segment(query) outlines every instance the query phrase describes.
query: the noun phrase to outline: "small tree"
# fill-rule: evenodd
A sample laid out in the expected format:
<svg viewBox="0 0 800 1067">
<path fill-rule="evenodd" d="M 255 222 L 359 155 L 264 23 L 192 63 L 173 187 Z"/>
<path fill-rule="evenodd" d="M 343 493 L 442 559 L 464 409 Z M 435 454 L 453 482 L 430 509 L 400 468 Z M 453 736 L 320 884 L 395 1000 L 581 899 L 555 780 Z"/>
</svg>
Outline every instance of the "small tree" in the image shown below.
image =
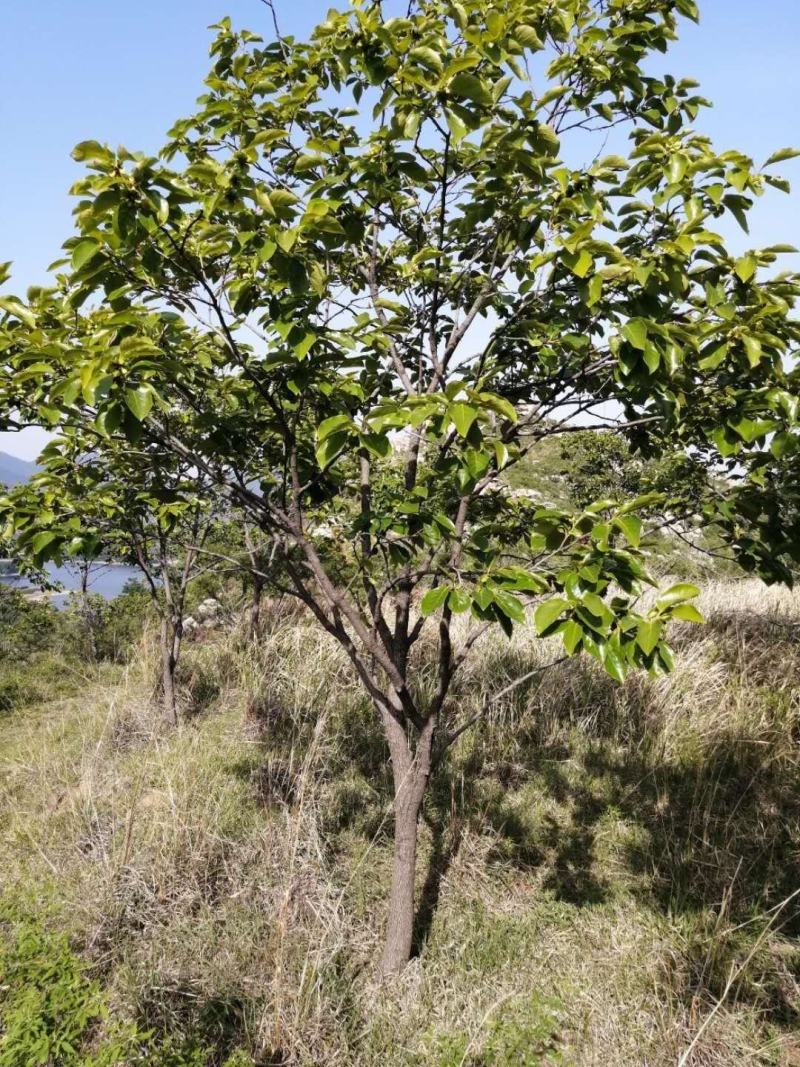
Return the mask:
<svg viewBox="0 0 800 1067">
<path fill-rule="evenodd" d="M 216 563 L 203 556 L 203 546 L 214 521 L 213 498 L 206 485 L 170 454 L 153 448 L 132 454 L 95 435 L 73 432 L 50 443 L 41 456 L 45 470 L 0 501 L 0 511 L 9 514 L 17 548 L 28 559 L 54 558 L 77 566 L 81 575 L 81 608 L 83 624 L 89 629 L 88 571 L 100 559 L 136 566 L 143 575 L 160 628 L 160 670 L 158 687 L 165 717 L 174 726 L 179 722 L 176 683 L 190 583 Z"/>
<path fill-rule="evenodd" d="M 732 257 L 713 226 L 724 215 L 746 227 L 747 210 L 768 185 L 787 187 L 769 168 L 796 153 L 781 150 L 761 168 L 739 151 L 718 152 L 691 126 L 705 103 L 692 81 L 647 74 L 648 55 L 668 49 L 680 15 L 696 18 L 694 0 L 512 0 L 498 8 L 478 0 L 418 0 L 394 18 L 377 2 L 331 12 L 306 43 L 283 37 L 268 44 L 223 20 L 212 47 L 213 65 L 197 114 L 176 124 L 159 159 L 87 141 L 74 151 L 89 173 L 75 186 L 77 231 L 53 290 L 4 299 L 7 407 L 49 424 L 84 424 L 125 450 L 148 444 L 171 453 L 216 487 L 277 545 L 287 588 L 344 647 L 383 724 L 394 776 L 395 858 L 382 970 L 402 969 L 411 949 L 418 815 L 430 773 L 467 725 L 449 699 L 458 672 L 486 628 L 523 625 L 530 605 L 541 636 L 559 635 L 568 654 L 588 652 L 618 681 L 632 668 L 670 669 L 666 624 L 673 617 L 699 622 L 692 586 L 678 585 L 643 609 L 642 511 L 654 498 L 596 501 L 580 511 L 532 506 L 504 494 L 500 475 L 545 437 L 601 431 L 620 435 L 643 456 L 688 449 L 735 485 L 758 480 L 767 451 L 796 445 L 797 373 L 784 362 L 799 334 L 790 312 L 800 290 L 797 276 L 769 273 L 783 246 Z M 785 561 L 771 558 L 769 529 L 747 549 L 767 577 L 785 576 Z M 434 692 L 425 692 L 411 655 L 422 640 L 436 662 Z M 717 504 L 736 526 L 737 495 Z M 607 141 L 626 154 L 603 155 Z"/>
</svg>

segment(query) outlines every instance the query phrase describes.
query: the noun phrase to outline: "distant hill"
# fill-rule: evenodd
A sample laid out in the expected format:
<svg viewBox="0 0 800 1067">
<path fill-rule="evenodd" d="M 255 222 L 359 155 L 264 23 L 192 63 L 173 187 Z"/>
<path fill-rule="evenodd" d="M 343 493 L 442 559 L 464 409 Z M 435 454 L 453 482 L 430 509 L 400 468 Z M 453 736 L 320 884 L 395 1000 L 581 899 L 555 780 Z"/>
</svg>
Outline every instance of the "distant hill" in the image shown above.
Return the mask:
<svg viewBox="0 0 800 1067">
<path fill-rule="evenodd" d="M 17 458 L 6 453 L 0 451 L 0 485 L 8 486 L 20 484 L 29 480 L 38 469 L 35 463 Z"/>
</svg>

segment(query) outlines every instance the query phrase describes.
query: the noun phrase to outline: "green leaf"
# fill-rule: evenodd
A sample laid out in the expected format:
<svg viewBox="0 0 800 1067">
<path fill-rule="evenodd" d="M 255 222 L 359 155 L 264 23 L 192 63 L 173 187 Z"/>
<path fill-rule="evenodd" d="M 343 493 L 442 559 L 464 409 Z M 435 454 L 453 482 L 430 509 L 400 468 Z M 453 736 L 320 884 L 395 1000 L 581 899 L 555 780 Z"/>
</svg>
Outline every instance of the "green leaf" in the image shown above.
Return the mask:
<svg viewBox="0 0 800 1067">
<path fill-rule="evenodd" d="M 667 644 L 662 644 L 659 649 L 659 657 L 664 668 L 668 672 L 674 671 L 675 665 L 674 656 L 672 651 Z"/>
<path fill-rule="evenodd" d="M 734 271 L 743 283 L 747 283 L 754 275 L 758 266 L 757 261 L 753 255 L 748 254 L 736 260 L 734 266 Z"/>
<path fill-rule="evenodd" d="M 390 454 L 392 450 L 390 439 L 386 435 L 373 433 L 371 434 L 359 434 L 359 440 L 370 452 L 379 457 L 384 458 Z"/>
<path fill-rule="evenodd" d="M 776 429 L 778 425 L 774 420 L 755 420 L 745 417 L 735 423 L 730 424 L 732 429 L 745 441 L 750 444 L 759 439 L 764 437 L 769 433 Z"/>
<path fill-rule="evenodd" d="M 467 126 L 459 116 L 452 110 L 448 108 L 445 111 L 446 120 L 455 144 L 459 144 L 463 140 L 467 133 Z"/>
<path fill-rule="evenodd" d="M 660 595 L 656 603 L 656 608 L 662 608 L 690 600 L 700 595 L 700 589 L 692 583 L 677 583 Z"/>
<path fill-rule="evenodd" d="M 34 536 L 31 540 L 31 548 L 36 555 L 39 555 L 60 537 L 57 533 L 50 531 L 42 531 Z"/>
<path fill-rule="evenodd" d="M 17 299 L 12 297 L 0 297 L 0 310 L 4 310 L 21 321 L 32 327 L 35 325 L 35 315 Z"/>
<path fill-rule="evenodd" d="M 72 265 L 77 272 L 92 259 L 98 252 L 100 247 L 98 242 L 93 239 L 84 239 L 76 245 L 72 252 Z"/>
<path fill-rule="evenodd" d="M 573 274 L 580 278 L 585 278 L 594 265 L 594 260 L 590 252 L 583 248 L 579 253 L 568 253 L 564 254 L 563 259 Z"/>
<path fill-rule="evenodd" d="M 781 459 L 788 455 L 793 454 L 797 448 L 797 439 L 787 432 L 782 432 L 775 435 L 770 444 L 770 451 L 776 458 Z"/>
<path fill-rule="evenodd" d="M 353 424 L 351 417 L 345 414 L 337 414 L 326 419 L 321 423 L 317 429 L 317 441 L 322 442 L 335 432 L 343 430 L 346 427 L 351 428 Z"/>
<path fill-rule="evenodd" d="M 687 622 L 699 624 L 705 623 L 705 619 L 701 612 L 692 604 L 683 603 L 676 606 L 672 612 L 672 617 Z"/>
<path fill-rule="evenodd" d="M 584 595 L 582 599 L 582 603 L 591 615 L 601 620 L 604 625 L 608 625 L 611 621 L 613 616 L 609 608 L 600 596 L 594 593 L 589 592 Z"/>
<path fill-rule="evenodd" d="M 543 603 L 537 607 L 534 618 L 534 622 L 537 632 L 541 635 L 550 628 L 553 624 L 570 605 L 565 599 L 556 597 L 549 600 Z"/>
<path fill-rule="evenodd" d="M 315 334 L 309 331 L 305 332 L 299 328 L 289 335 L 289 341 L 295 354 L 298 359 L 304 359 L 316 342 L 317 338 Z"/>
<path fill-rule="evenodd" d="M 580 625 L 574 619 L 564 623 L 561 629 L 562 638 L 565 649 L 569 655 L 573 655 L 580 644 L 583 635 L 583 631 Z"/>
<path fill-rule="evenodd" d="M 626 672 L 626 667 L 624 661 L 618 651 L 610 644 L 606 644 L 602 650 L 602 663 L 606 671 L 612 679 L 620 683 L 625 682 Z"/>
<path fill-rule="evenodd" d="M 494 443 L 494 447 L 497 469 L 502 470 L 507 464 L 509 460 L 509 448 L 503 443 L 498 441 Z"/>
<path fill-rule="evenodd" d="M 481 393 L 478 398 L 486 407 L 500 415 L 504 419 L 515 425 L 518 420 L 518 412 L 512 403 L 507 399 L 492 393 Z"/>
<path fill-rule="evenodd" d="M 471 405 L 461 401 L 451 403 L 448 409 L 448 418 L 455 426 L 457 431 L 462 437 L 466 438 L 470 430 L 478 415 L 477 409 Z"/>
<path fill-rule="evenodd" d="M 728 439 L 730 432 L 723 425 L 713 430 L 709 436 L 722 456 L 726 458 L 736 453 L 740 448 L 740 442 L 733 442 Z"/>
<path fill-rule="evenodd" d="M 513 35 L 516 40 L 527 49 L 540 50 L 544 48 L 544 44 L 540 36 L 532 26 L 523 23 L 517 26 L 513 31 Z"/>
<path fill-rule="evenodd" d="M 280 248 L 285 252 L 290 253 L 299 236 L 299 232 L 297 228 L 292 227 L 281 231 L 276 236 L 276 240 Z"/>
<path fill-rule="evenodd" d="M 786 147 L 777 151 L 771 155 L 763 165 L 765 167 L 781 162 L 795 158 L 800 156 L 800 149 L 790 147 Z"/>
<path fill-rule="evenodd" d="M 742 340 L 749 363 L 752 368 L 758 366 L 762 359 L 763 353 L 761 342 L 755 337 L 748 335 L 742 338 Z"/>
<path fill-rule="evenodd" d="M 321 469 L 325 470 L 337 457 L 341 451 L 346 446 L 348 439 L 348 434 L 343 432 L 331 432 L 319 446 L 316 450 L 316 455 L 317 461 Z"/>
<path fill-rule="evenodd" d="M 539 594 L 547 591 L 547 582 L 542 576 L 530 572 L 520 567 L 506 567 L 497 572 L 498 579 L 502 579 L 503 586 L 514 590 Z"/>
<path fill-rule="evenodd" d="M 425 593 L 422 599 L 420 609 L 423 617 L 428 617 L 441 607 L 447 599 L 450 593 L 450 589 L 445 586 L 440 586 L 432 589 Z"/>
<path fill-rule="evenodd" d="M 443 513 L 438 512 L 434 515 L 434 519 L 437 524 L 443 531 L 452 535 L 456 535 L 457 530 L 455 525 L 450 518 Z"/>
<path fill-rule="evenodd" d="M 614 520 L 614 525 L 618 527 L 624 534 L 629 543 L 634 547 L 638 547 L 640 543 L 642 525 L 642 521 L 638 516 L 632 515 L 628 515 L 623 517 L 619 517 Z"/>
<path fill-rule="evenodd" d="M 414 140 L 420 128 L 422 117 L 421 113 L 417 110 L 411 110 L 407 116 L 403 128 L 403 134 L 405 138 Z"/>
<path fill-rule="evenodd" d="M 271 240 L 266 240 L 263 244 L 258 252 L 258 258 L 260 263 L 266 263 L 270 261 L 277 250 L 277 243 Z"/>
<path fill-rule="evenodd" d="M 657 620 L 639 622 L 637 629 L 637 633 L 636 642 L 646 655 L 650 655 L 656 647 L 659 641 L 662 630 L 662 623 Z"/>
<path fill-rule="evenodd" d="M 105 160 L 113 157 L 109 149 L 93 139 L 78 143 L 72 151 L 71 158 L 77 162 L 85 162 L 95 160 Z"/>
<path fill-rule="evenodd" d="M 641 495 L 628 502 L 620 508 L 618 513 L 620 516 L 628 514 L 632 512 L 664 502 L 666 498 L 664 493 L 655 491 Z"/>
<path fill-rule="evenodd" d="M 254 192 L 255 199 L 257 203 L 267 216 L 276 217 L 277 213 L 267 189 L 260 186 L 256 186 Z"/>
<path fill-rule="evenodd" d="M 526 614 L 524 606 L 518 598 L 510 593 L 503 591 L 494 591 L 494 603 L 505 615 L 513 621 L 523 625 L 526 621 Z"/>
<path fill-rule="evenodd" d="M 125 403 L 137 420 L 141 422 L 146 418 L 153 406 L 153 392 L 148 386 L 140 386 L 134 389 L 128 389 L 125 393 Z"/>
<path fill-rule="evenodd" d="M 428 46 L 420 46 L 410 50 L 409 57 L 415 60 L 428 69 L 438 74 L 442 73 L 444 67 L 441 55 Z"/>
<path fill-rule="evenodd" d="M 476 75 L 462 72 L 455 75 L 448 85 L 449 92 L 453 95 L 469 99 L 483 106 L 490 106 L 494 103 L 491 93 L 484 82 Z"/>
<path fill-rule="evenodd" d="M 505 19 L 497 9 L 491 9 L 487 12 L 486 19 L 486 25 L 490 36 L 493 40 L 497 40 L 501 35 L 505 27 Z"/>
<path fill-rule="evenodd" d="M 457 588 L 450 592 L 448 600 L 448 605 L 454 614 L 460 614 L 466 612 L 470 607 L 472 603 L 472 597 L 470 593 L 463 589 Z"/>
<path fill-rule="evenodd" d="M 730 347 L 726 341 L 715 346 L 706 356 L 699 360 L 698 367 L 702 370 L 711 370 L 715 369 L 724 362 L 728 354 Z"/>
<path fill-rule="evenodd" d="M 689 161 L 686 156 L 681 153 L 674 153 L 671 159 L 668 170 L 669 180 L 671 184 L 677 184 L 681 182 L 686 174 L 688 169 Z"/>
<path fill-rule="evenodd" d="M 454 2 L 450 4 L 456 24 L 462 30 L 466 29 L 468 24 L 468 17 L 465 9 L 459 2 Z"/>
<path fill-rule="evenodd" d="M 587 304 L 588 307 L 593 307 L 599 300 L 602 294 L 604 280 L 601 274 L 596 274 L 588 281 Z"/>
<path fill-rule="evenodd" d="M 633 318 L 623 326 L 622 333 L 632 346 L 642 351 L 646 350 L 648 334 L 648 328 L 645 320 L 638 318 Z"/>
<path fill-rule="evenodd" d="M 649 371 L 654 375 L 657 371 L 661 361 L 661 355 L 657 347 L 648 340 L 644 349 L 644 361 Z"/>
<path fill-rule="evenodd" d="M 560 147 L 560 138 L 554 129 L 547 124 L 539 123 L 535 131 L 529 135 L 529 140 L 534 151 L 538 154 L 548 157 L 554 157 L 558 154 Z"/>
</svg>

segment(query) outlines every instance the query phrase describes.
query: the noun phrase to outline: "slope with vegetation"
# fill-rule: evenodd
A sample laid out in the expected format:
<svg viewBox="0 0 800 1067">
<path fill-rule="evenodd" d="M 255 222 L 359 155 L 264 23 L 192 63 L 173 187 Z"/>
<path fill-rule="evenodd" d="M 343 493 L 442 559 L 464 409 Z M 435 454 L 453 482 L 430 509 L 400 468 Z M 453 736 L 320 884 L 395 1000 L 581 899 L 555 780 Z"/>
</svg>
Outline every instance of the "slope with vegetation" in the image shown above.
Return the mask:
<svg viewBox="0 0 800 1067">
<path fill-rule="evenodd" d="M 2 868 L 2 964 L 0 1064 L 36 1063 L 34 1042 L 68 1039 L 75 1048 L 56 1063 L 433 1065 L 591 1064 L 712 1065 L 797 1063 L 800 978 L 798 871 L 800 828 L 798 597 L 749 583 L 716 583 L 703 596 L 708 629 L 674 634 L 677 670 L 655 681 L 635 675 L 619 688 L 595 665 L 559 664 L 490 706 L 475 731 L 459 740 L 451 765 L 435 779 L 424 807 L 414 959 L 400 982 L 387 987 L 374 982 L 383 901 L 391 866 L 391 785 L 381 733 L 338 648 L 309 618 L 274 604 L 257 648 L 236 628 L 187 646 L 182 687 L 186 723 L 178 734 L 163 728 L 148 698 L 157 669 L 148 632 L 136 639 L 125 665 L 89 668 L 76 695 L 12 711 L 0 720 Z M 487 636 L 457 694 L 466 714 L 476 712 L 512 678 L 552 659 L 556 650 L 519 632 L 512 642 Z M 416 666 L 425 675 L 432 650 L 422 648 Z"/>
<path fill-rule="evenodd" d="M 709 576 L 724 564 L 790 587 L 800 559 L 800 274 L 774 270 L 788 245 L 732 253 L 719 231 L 729 219 L 744 228 L 757 196 L 789 185 L 773 168 L 800 153 L 781 148 L 763 162 L 713 146 L 697 126 L 706 102 L 693 80 L 651 74 L 695 0 L 450 0 L 419 0 L 395 18 L 380 2 L 329 12 L 307 41 L 216 26 L 211 70 L 195 113 L 177 122 L 157 158 L 88 140 L 77 146 L 76 221 L 50 286 L 0 297 L 0 428 L 46 425 L 53 435 L 31 484 L 0 495 L 1 534 L 29 568 L 65 559 L 125 558 L 140 567 L 150 594 L 128 643 L 107 639 L 125 613 L 94 611 L 85 589 L 57 651 L 76 628 L 84 693 L 23 716 L 24 689 L 9 698 L 6 829 L 11 843 L 1 1057 L 56 1062 L 437 1064 L 778 1062 L 796 1056 L 797 962 L 796 599 L 740 583 L 707 595 L 707 635 L 685 632 L 705 620 L 686 570 Z M 204 587 L 248 625 L 187 627 L 186 615 Z M 8 601 L 13 624 L 28 608 Z"/>
<path fill-rule="evenodd" d="M 381 972 L 400 974 L 412 951 L 419 816 L 430 778 L 464 727 L 454 695 L 480 637 L 495 625 L 510 636 L 532 609 L 539 635 L 561 634 L 566 655 L 591 655 L 618 683 L 638 667 L 659 676 L 674 666 L 666 636 L 669 620 L 702 621 L 687 582 L 644 602 L 646 544 L 671 517 L 708 528 L 742 568 L 786 582 L 800 558 L 798 494 L 798 274 L 773 272 L 786 244 L 733 254 L 718 229 L 726 217 L 744 227 L 757 196 L 789 185 L 773 168 L 799 153 L 781 148 L 760 164 L 739 151 L 718 151 L 696 125 L 706 102 L 693 80 L 649 74 L 652 55 L 669 50 L 682 18 L 697 19 L 695 0 L 512 0 L 502 12 L 477 0 L 422 0 L 395 18 L 378 3 L 329 13 L 306 41 L 236 30 L 228 18 L 216 25 L 211 70 L 195 113 L 176 122 L 157 158 L 88 140 L 73 151 L 86 172 L 76 184 L 75 228 L 50 286 L 0 298 L 0 423 L 6 430 L 44 423 L 54 434 L 32 486 L 0 499 L 4 532 L 33 563 L 118 552 L 120 536 L 147 576 L 157 606 L 156 572 L 163 590 L 161 687 L 166 714 L 175 722 L 174 677 L 180 660 L 185 586 L 215 522 L 231 520 L 257 536 L 269 574 L 249 550 L 218 553 L 306 606 L 346 653 L 385 731 L 395 789 L 395 854 Z M 504 491 L 503 477 L 542 444 L 578 435 L 602 434 L 648 462 L 674 463 L 667 481 L 688 492 L 618 493 L 593 500 L 590 479 L 578 508 L 534 505 Z M 415 647 L 438 643 L 435 688 L 414 674 Z M 611 136 L 626 154 L 605 154 Z"/>
</svg>

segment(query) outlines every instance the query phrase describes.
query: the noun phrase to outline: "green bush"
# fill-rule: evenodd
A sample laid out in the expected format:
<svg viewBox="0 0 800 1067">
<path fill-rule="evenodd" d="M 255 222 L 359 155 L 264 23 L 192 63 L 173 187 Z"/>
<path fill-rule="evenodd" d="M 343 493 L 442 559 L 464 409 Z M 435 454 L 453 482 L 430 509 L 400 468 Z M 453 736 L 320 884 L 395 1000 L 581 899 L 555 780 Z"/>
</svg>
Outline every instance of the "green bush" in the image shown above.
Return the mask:
<svg viewBox="0 0 800 1067">
<path fill-rule="evenodd" d="M 438 1034 L 429 1049 L 418 1062 L 437 1067 L 555 1067 L 564 1061 L 558 1048 L 561 1025 L 556 1012 L 563 1007 L 558 1001 L 533 994 L 527 1002 L 502 1005 L 493 1019 L 486 1019 L 484 1033 L 464 1034 Z"/>
<path fill-rule="evenodd" d="M 613 433 L 599 433 L 587 431 L 575 433 L 562 447 L 561 458 L 563 465 L 562 475 L 571 499 L 580 508 L 596 500 L 606 498 L 629 498 L 652 492 L 662 493 L 673 506 L 683 505 L 698 510 L 708 488 L 708 475 L 702 465 L 691 456 L 677 452 L 653 460 L 632 451 L 630 445 Z"/>
<path fill-rule="evenodd" d="M 151 609 L 150 593 L 141 582 L 129 581 L 118 596 L 109 601 L 97 594 L 90 593 L 84 598 L 75 593 L 70 597 L 63 613 L 64 648 L 69 655 L 82 661 L 99 661 L 124 662 L 141 635 L 146 620 Z"/>
<path fill-rule="evenodd" d="M 34 601 L 27 598 L 19 590 L 0 584 L 0 662 L 27 660 L 34 654 L 57 647 L 63 630 L 63 625 L 58 612 L 49 601 Z"/>
<path fill-rule="evenodd" d="M 85 674 L 86 663 L 124 662 L 140 637 L 151 608 L 150 594 L 141 582 L 128 582 L 120 595 L 110 602 L 95 594 L 89 594 L 85 601 L 76 595 L 71 596 L 64 610 L 58 611 L 50 601 L 32 600 L 17 590 L 0 585 L 0 715 L 71 694 Z"/>
<path fill-rule="evenodd" d="M 68 626 L 67 622 L 51 603 L 27 599 L 20 591 L 0 585 L 0 714 L 43 701 L 63 693 L 65 681 L 65 664 L 63 656 Z"/>
<path fill-rule="evenodd" d="M 211 1051 L 194 1040 L 140 1030 L 135 1024 L 112 1019 L 105 996 L 98 981 L 89 976 L 87 964 L 74 953 L 65 935 L 50 931 L 35 918 L 8 908 L 0 910 L 0 1067 L 120 1067 L 134 1063 L 147 1067 L 204 1067 L 211 1059 Z M 226 1062 L 224 1067 L 251 1067 L 252 1059 L 239 1049 Z"/>
<path fill-rule="evenodd" d="M 141 636 L 146 621 L 152 610 L 150 592 L 142 581 L 128 580 L 125 584 L 121 593 L 110 602 L 106 602 L 107 610 L 104 615 L 104 624 L 98 645 L 98 650 L 101 658 L 117 661 L 124 660 Z"/>
<path fill-rule="evenodd" d="M 69 665 L 62 656 L 50 651 L 36 654 L 25 660 L 0 661 L 0 715 L 64 696 L 74 692 L 79 684 L 79 676 L 70 674 Z"/>
<path fill-rule="evenodd" d="M 0 1016 L 3 1032 L 0 1041 L 0 1067 L 15 1067 L 53 1064 L 86 1067 L 123 1062 L 124 1046 L 117 1041 L 107 1042 L 90 1057 L 84 1055 L 83 1049 L 106 1017 L 106 1008 L 99 985 L 87 976 L 85 968 L 73 953 L 65 937 L 47 932 L 35 921 L 24 918 L 13 923 L 0 942 Z"/>
</svg>

